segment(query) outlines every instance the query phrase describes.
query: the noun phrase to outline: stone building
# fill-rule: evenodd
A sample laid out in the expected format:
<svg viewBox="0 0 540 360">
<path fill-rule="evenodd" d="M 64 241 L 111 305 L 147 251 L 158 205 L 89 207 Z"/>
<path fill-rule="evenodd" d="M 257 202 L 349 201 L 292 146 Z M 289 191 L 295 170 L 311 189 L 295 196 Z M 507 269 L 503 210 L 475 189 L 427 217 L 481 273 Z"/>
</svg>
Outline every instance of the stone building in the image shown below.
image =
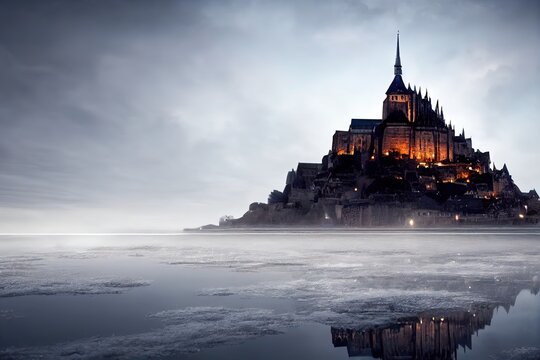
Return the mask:
<svg viewBox="0 0 540 360">
<path fill-rule="evenodd" d="M 333 137 L 333 146 L 332 151 L 339 155 L 352 155 L 357 152 L 366 153 L 370 151 L 373 141 L 374 132 L 377 126 L 381 124 L 381 119 L 352 119 L 351 124 L 348 131 L 336 131 Z"/>
<path fill-rule="evenodd" d="M 349 131 L 338 131 L 334 134 L 332 150 L 339 155 L 347 154 L 351 155 L 357 152 L 368 153 L 370 157 L 395 156 L 393 157 L 415 159 L 419 161 L 437 162 L 444 161 L 450 162 L 454 161 L 454 130 L 451 125 L 446 124 L 442 108 L 437 101 L 434 110 L 427 89 L 424 96 L 420 88 L 405 86 L 402 76 L 402 69 L 400 57 L 399 38 L 398 33 L 396 58 L 394 69 L 394 78 L 386 92 L 386 97 L 383 103 L 382 119 L 352 119 Z M 466 152 L 467 141 L 464 148 L 460 147 L 460 152 Z"/>
<path fill-rule="evenodd" d="M 491 222 L 496 224 L 535 223 L 539 221 L 540 203 L 537 192 L 522 193 L 512 179 L 506 165 L 500 170 L 491 167 L 490 153 L 474 150 L 471 138 L 467 138 L 464 131 L 457 135 L 451 123 L 447 123 L 438 101 L 433 105 L 428 93 L 403 83 L 398 34 L 394 76 L 384 99 L 381 119 L 352 119 L 347 131 L 336 131 L 333 137 L 332 148 L 319 163 L 300 163 L 288 173 L 283 191 L 273 190 L 268 197 L 268 204 L 253 203 L 241 219 L 226 222 L 228 226 L 265 225 L 311 225 L 378 226 L 412 224 L 424 226 L 470 223 L 478 224 Z"/>
</svg>

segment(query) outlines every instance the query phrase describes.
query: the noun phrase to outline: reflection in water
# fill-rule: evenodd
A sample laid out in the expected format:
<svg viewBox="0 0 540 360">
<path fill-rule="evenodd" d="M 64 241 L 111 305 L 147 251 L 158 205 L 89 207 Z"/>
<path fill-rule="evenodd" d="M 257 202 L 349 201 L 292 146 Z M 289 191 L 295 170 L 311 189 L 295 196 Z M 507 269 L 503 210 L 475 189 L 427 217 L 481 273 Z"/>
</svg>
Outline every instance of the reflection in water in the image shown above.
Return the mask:
<svg viewBox="0 0 540 360">
<path fill-rule="evenodd" d="M 431 316 L 426 315 L 411 319 L 403 319 L 397 324 L 386 327 L 361 331 L 346 329 L 332 328 L 332 340 L 335 347 L 347 346 L 348 356 L 371 356 L 382 359 L 455 359 L 458 346 L 471 348 L 471 336 L 478 330 L 490 324 L 494 308 L 487 308 L 474 312 L 458 312 L 451 314 Z"/>
<path fill-rule="evenodd" d="M 457 351 L 459 347 L 472 349 L 472 335 L 489 325 L 496 309 L 501 305 L 508 312 L 511 306 L 515 304 L 517 293 L 508 304 L 487 305 L 473 311 L 461 311 L 424 313 L 417 317 L 400 319 L 397 323 L 381 327 L 359 330 L 331 327 L 333 347 L 342 347 L 346 346 L 349 357 L 358 356 L 370 356 L 381 359 L 457 359 Z M 538 289 L 531 290 L 536 296 Z"/>
</svg>

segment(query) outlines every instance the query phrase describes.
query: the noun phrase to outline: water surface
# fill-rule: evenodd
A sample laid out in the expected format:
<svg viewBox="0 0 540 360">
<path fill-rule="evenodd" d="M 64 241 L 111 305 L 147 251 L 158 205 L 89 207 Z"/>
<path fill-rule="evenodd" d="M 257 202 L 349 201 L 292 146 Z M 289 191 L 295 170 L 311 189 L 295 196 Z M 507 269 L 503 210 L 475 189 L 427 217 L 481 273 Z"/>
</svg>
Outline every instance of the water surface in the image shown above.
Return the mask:
<svg viewBox="0 0 540 360">
<path fill-rule="evenodd" d="M 149 358 L 226 359 L 248 358 L 345 359 L 352 355 L 362 358 L 415 358 L 472 359 L 540 358 L 540 299 L 538 295 L 540 268 L 540 231 L 536 229 L 504 228 L 476 230 L 307 232 L 257 232 L 132 236 L 0 236 L 0 358 Z"/>
</svg>

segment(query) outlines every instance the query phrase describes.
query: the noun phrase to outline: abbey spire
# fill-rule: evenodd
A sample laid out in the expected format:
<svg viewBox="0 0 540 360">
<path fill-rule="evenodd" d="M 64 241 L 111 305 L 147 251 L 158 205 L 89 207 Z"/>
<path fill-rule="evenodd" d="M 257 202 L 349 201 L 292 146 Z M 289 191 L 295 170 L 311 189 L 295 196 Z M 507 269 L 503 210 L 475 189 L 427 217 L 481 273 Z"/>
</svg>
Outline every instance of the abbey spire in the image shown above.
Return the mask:
<svg viewBox="0 0 540 360">
<path fill-rule="evenodd" d="M 408 94 L 411 92 L 405 85 L 402 78 L 402 70 L 400 57 L 399 38 L 399 31 L 397 35 L 397 39 L 396 58 L 394 68 L 394 78 L 388 89 L 386 93 L 387 95 L 392 94 Z"/>
<path fill-rule="evenodd" d="M 398 30 L 397 37 L 397 43 L 396 56 L 394 68 L 394 75 L 401 75 L 402 73 L 402 69 L 400 57 L 399 37 L 399 32 Z"/>
</svg>

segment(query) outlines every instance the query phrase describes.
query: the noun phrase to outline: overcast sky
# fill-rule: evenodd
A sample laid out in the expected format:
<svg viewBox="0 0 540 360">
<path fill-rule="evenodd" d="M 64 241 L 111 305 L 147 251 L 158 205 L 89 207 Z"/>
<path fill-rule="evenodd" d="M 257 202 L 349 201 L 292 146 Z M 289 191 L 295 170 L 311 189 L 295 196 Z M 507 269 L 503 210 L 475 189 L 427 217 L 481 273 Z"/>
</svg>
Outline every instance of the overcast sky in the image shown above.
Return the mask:
<svg viewBox="0 0 540 360">
<path fill-rule="evenodd" d="M 540 1 L 379 1 L 69 1 L 16 1 L 0 1 L 0 232 L 176 230 L 216 222 L 222 214 L 241 216 L 252 201 L 266 201 L 270 190 L 283 188 L 287 172 L 301 162 L 317 162 L 329 151 L 334 130 L 348 128 L 351 117 L 380 118 L 384 94 L 393 77 L 396 31 L 400 31 L 404 81 L 427 89 L 433 100 L 440 99 L 446 118 L 473 138 L 473 147 L 490 152 L 492 160 L 500 168 L 505 162 L 521 190 L 540 187 L 540 46 Z"/>
</svg>

